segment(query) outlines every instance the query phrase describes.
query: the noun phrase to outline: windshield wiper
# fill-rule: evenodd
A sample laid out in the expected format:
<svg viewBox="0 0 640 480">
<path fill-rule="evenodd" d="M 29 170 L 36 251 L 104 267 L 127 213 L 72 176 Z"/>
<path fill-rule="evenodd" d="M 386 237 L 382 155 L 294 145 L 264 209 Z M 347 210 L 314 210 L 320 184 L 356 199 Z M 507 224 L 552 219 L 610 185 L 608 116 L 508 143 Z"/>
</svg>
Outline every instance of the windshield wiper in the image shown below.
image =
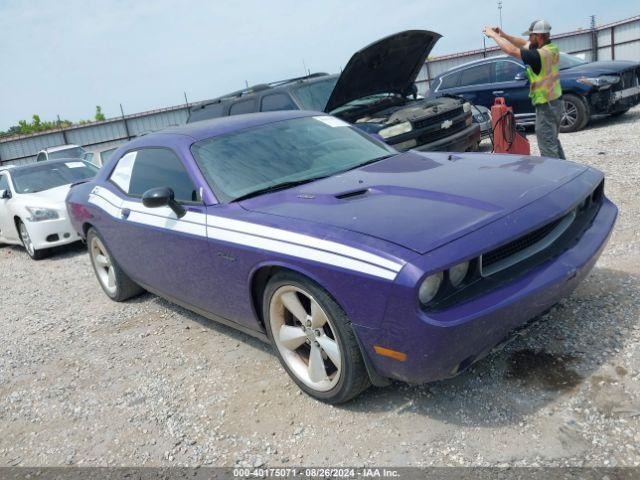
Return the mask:
<svg viewBox="0 0 640 480">
<path fill-rule="evenodd" d="M 233 199 L 232 202 L 236 202 L 264 194 L 269 193 L 280 190 L 291 188 L 300 185 L 312 182 L 320 179 L 328 177 L 326 175 L 324 176 L 315 177 L 294 181 L 290 181 L 277 184 L 250 192 Z"/>
<path fill-rule="evenodd" d="M 378 157 L 369 160 L 344 170 L 335 172 L 328 175 L 324 175 L 295 181 L 284 182 L 267 187 L 242 195 L 231 200 L 231 202 L 237 202 L 260 195 L 276 191 L 290 188 L 339 174 L 391 157 L 397 155 L 397 153 L 391 153 L 391 154 Z"/>
<path fill-rule="evenodd" d="M 397 153 L 391 153 L 389 154 L 374 158 L 354 166 L 350 167 L 346 169 L 335 173 L 334 175 L 343 173 L 377 162 L 393 156 L 397 155 Z"/>
</svg>

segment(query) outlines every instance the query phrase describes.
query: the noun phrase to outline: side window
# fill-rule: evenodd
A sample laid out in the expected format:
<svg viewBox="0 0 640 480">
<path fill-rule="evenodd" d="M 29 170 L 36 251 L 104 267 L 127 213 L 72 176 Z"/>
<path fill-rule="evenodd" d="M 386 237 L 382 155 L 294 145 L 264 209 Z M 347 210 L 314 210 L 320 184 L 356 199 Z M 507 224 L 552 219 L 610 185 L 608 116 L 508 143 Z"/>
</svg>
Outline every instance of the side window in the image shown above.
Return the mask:
<svg viewBox="0 0 640 480">
<path fill-rule="evenodd" d="M 165 148 L 146 148 L 138 151 L 132 166 L 128 195 L 141 197 L 148 189 L 159 187 L 169 187 L 173 189 L 176 200 L 188 202 L 198 201 L 197 191 L 184 166 L 175 153 Z"/>
<path fill-rule="evenodd" d="M 4 175 L 0 174 L 0 190 L 5 190 L 10 192 L 9 184 L 7 175 Z"/>
<path fill-rule="evenodd" d="M 297 107 L 289 95 L 281 93 L 277 93 L 264 96 L 261 102 L 261 111 L 265 112 L 267 111 L 290 110 L 294 110 L 298 109 Z"/>
<path fill-rule="evenodd" d="M 491 64 L 487 63 L 469 68 L 461 72 L 461 86 L 468 86 L 481 84 L 490 83 L 491 75 Z"/>
<path fill-rule="evenodd" d="M 460 73 L 456 72 L 442 77 L 441 83 L 437 90 L 440 90 L 458 87 L 460 77 Z"/>
<path fill-rule="evenodd" d="M 46 154 L 43 152 L 42 152 L 37 155 L 36 162 L 45 161 L 46 159 Z"/>
<path fill-rule="evenodd" d="M 499 61 L 495 63 L 495 82 L 504 82 L 513 81 L 516 75 L 524 70 L 524 68 L 514 62 L 510 61 Z"/>
<path fill-rule="evenodd" d="M 112 172 L 110 176 L 110 181 L 120 188 L 124 193 L 129 193 L 129 190 L 133 165 L 138 152 L 129 152 L 120 159 Z"/>
<path fill-rule="evenodd" d="M 225 104 L 221 103 L 212 103 L 214 104 L 207 105 L 203 108 L 199 108 L 192 110 L 188 119 L 187 122 L 188 123 L 216 118 L 223 116 Z"/>
<path fill-rule="evenodd" d="M 232 115 L 248 113 L 252 113 L 257 111 L 256 104 L 256 98 L 237 102 L 232 105 L 230 109 L 229 115 Z"/>
</svg>

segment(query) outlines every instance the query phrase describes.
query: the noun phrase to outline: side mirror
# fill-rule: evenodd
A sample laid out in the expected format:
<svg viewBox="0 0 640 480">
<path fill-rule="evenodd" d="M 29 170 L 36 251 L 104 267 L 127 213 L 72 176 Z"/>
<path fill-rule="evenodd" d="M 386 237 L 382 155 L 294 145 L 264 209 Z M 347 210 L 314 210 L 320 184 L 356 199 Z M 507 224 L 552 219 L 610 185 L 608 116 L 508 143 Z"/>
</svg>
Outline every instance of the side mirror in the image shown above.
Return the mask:
<svg viewBox="0 0 640 480">
<path fill-rule="evenodd" d="M 172 209 L 178 218 L 182 218 L 186 213 L 185 209 L 175 201 L 174 191 L 168 187 L 158 187 L 145 191 L 142 197 L 142 202 L 145 207 L 152 208 L 167 206 Z"/>
<path fill-rule="evenodd" d="M 523 71 L 519 72 L 515 75 L 514 80 L 518 81 L 527 80 L 528 80 L 528 78 L 525 72 L 526 71 Z"/>
<path fill-rule="evenodd" d="M 0 199 L 9 199 L 11 198 L 11 194 L 9 190 L 0 190 Z"/>
</svg>

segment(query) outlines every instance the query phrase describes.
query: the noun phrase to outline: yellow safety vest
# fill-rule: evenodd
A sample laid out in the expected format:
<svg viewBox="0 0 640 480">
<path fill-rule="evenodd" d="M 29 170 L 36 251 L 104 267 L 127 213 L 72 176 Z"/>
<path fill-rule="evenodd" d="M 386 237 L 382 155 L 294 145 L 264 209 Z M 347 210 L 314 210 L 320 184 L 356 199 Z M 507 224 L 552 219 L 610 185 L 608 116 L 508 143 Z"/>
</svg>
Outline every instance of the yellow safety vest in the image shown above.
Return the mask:
<svg viewBox="0 0 640 480">
<path fill-rule="evenodd" d="M 550 43 L 536 50 L 540 53 L 541 65 L 541 69 L 539 74 L 534 73 L 530 66 L 527 66 L 526 72 L 530 82 L 530 90 L 529 97 L 531 98 L 533 105 L 537 105 L 547 103 L 560 97 L 562 92 L 559 75 L 559 51 L 557 45 Z"/>
</svg>

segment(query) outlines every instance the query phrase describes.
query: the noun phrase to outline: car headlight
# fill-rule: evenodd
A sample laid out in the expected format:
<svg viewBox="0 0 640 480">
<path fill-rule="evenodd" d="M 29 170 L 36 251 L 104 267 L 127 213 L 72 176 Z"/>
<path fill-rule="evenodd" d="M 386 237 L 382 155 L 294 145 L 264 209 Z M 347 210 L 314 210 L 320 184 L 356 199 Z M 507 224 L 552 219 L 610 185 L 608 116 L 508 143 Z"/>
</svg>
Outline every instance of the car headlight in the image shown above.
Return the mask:
<svg viewBox="0 0 640 480">
<path fill-rule="evenodd" d="M 463 262 L 454 266 L 449 269 L 449 280 L 452 286 L 457 288 L 462 282 L 466 276 L 468 272 L 469 268 L 469 262 Z"/>
<path fill-rule="evenodd" d="M 597 87 L 609 87 L 614 84 L 618 83 L 620 80 L 620 76 L 610 75 L 603 75 L 598 77 L 580 77 L 577 81 L 584 84 Z"/>
<path fill-rule="evenodd" d="M 32 216 L 27 220 L 34 222 L 46 220 L 50 220 L 59 218 L 58 212 L 55 210 L 46 208 L 38 207 L 26 207 L 26 208 Z"/>
<path fill-rule="evenodd" d="M 405 133 L 410 132 L 413 128 L 410 122 L 402 122 L 397 124 L 390 127 L 385 128 L 378 131 L 378 134 L 384 138 L 388 138 L 396 136 Z"/>
<path fill-rule="evenodd" d="M 420 286 L 419 291 L 419 299 L 421 303 L 426 305 L 428 303 L 436 296 L 442 283 L 443 277 L 443 272 L 437 272 L 426 277 Z"/>
</svg>

